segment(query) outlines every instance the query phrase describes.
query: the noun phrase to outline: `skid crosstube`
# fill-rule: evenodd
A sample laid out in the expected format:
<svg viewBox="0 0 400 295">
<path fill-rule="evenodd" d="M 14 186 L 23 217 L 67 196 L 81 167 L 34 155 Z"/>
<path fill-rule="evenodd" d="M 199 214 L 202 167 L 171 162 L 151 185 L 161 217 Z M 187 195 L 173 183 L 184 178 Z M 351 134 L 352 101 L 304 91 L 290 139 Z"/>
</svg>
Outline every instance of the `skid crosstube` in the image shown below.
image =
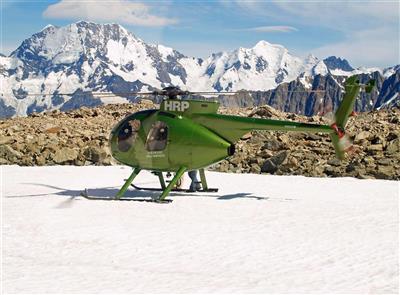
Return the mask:
<svg viewBox="0 0 400 295">
<path fill-rule="evenodd" d="M 205 175 L 204 169 L 199 169 L 201 182 L 197 182 L 195 183 L 201 184 L 202 189 L 195 190 L 183 189 L 175 187 L 176 186 L 172 187 L 170 191 L 175 192 L 184 192 L 188 193 L 199 192 L 218 192 L 218 188 L 208 188 L 208 186 Z M 137 190 L 150 191 L 164 191 L 166 187 L 164 177 L 162 172 L 158 172 L 154 171 L 155 172 L 151 172 L 155 175 L 158 176 L 161 188 L 156 188 L 140 187 L 136 185 L 132 184 L 130 185 L 133 187 Z M 175 179 L 176 175 L 174 178 Z"/>
</svg>

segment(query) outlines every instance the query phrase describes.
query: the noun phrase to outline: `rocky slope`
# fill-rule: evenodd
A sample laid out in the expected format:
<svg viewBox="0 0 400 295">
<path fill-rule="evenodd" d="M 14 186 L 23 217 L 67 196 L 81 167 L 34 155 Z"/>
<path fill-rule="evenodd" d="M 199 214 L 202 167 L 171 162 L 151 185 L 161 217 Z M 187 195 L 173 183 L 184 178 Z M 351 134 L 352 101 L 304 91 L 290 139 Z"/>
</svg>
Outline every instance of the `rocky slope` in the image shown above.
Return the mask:
<svg viewBox="0 0 400 295">
<path fill-rule="evenodd" d="M 148 44 L 118 24 L 101 24 L 81 21 L 63 27 L 47 26 L 41 31 L 24 40 L 18 48 L 8 57 L 0 56 L 0 80 L 2 87 L 0 94 L 0 118 L 33 113 L 53 109 L 68 110 L 84 106 L 96 106 L 110 101 L 95 96 L 92 92 L 125 93 L 150 90 L 173 85 L 192 91 L 234 91 L 243 89 L 263 92 L 253 94 L 251 100 L 252 106 L 266 103 L 283 110 L 309 115 L 318 113 L 321 103 L 313 104 L 317 97 L 307 91 L 313 89 L 325 89 L 329 94 L 324 95 L 322 105 L 328 105 L 339 100 L 344 78 L 352 74 L 361 73 L 376 77 L 382 87 L 386 82 L 388 91 L 382 91 L 380 86 L 373 100 L 363 101 L 360 109 L 370 110 L 378 107 L 391 98 L 389 90 L 398 86 L 398 76 L 388 79 L 400 71 L 398 66 L 379 71 L 375 69 L 353 69 L 346 60 L 332 56 L 322 60 L 311 55 L 304 59 L 294 56 L 284 46 L 261 41 L 251 48 L 239 48 L 230 52 L 222 52 L 210 55 L 207 59 L 188 57 L 173 49 L 165 46 Z M 120 95 L 112 102 L 136 101 L 138 97 L 127 95 Z M 220 98 L 225 105 L 242 106 L 241 101 Z M 293 95 L 292 89 L 304 92 Z M 67 92 L 72 95 L 60 95 Z"/>
<path fill-rule="evenodd" d="M 350 138 L 354 140 L 354 150 L 342 163 L 336 159 L 328 136 L 321 134 L 292 133 L 259 131 L 250 132 L 238 142 L 235 155 L 209 168 L 220 171 L 242 173 L 265 173 L 324 177 L 329 176 L 348 176 L 364 178 L 400 179 L 400 109 L 395 108 L 388 110 L 374 111 L 350 118 L 348 132 Z M 112 126 L 131 112 L 156 107 L 153 102 L 144 100 L 137 104 L 106 105 L 95 108 L 83 108 L 66 112 L 54 111 L 23 117 L 0 120 L 0 164 L 37 165 L 109 165 L 116 164 L 109 154 L 108 137 Z M 221 108 L 220 113 L 266 118 L 293 120 L 305 122 L 329 123 L 329 120 L 319 116 L 307 117 L 291 113 L 284 113 L 267 106 L 236 109 Z"/>
</svg>

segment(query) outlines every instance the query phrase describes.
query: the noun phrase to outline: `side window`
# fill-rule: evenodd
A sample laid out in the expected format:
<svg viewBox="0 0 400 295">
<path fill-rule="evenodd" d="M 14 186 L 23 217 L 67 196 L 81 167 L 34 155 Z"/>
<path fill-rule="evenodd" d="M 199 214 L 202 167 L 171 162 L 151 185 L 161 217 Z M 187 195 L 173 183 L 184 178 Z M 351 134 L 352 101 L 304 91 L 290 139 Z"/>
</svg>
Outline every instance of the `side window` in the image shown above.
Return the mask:
<svg viewBox="0 0 400 295">
<path fill-rule="evenodd" d="M 139 130 L 142 123 L 138 120 L 131 120 L 126 122 L 121 126 L 121 127 L 118 134 L 118 149 L 123 152 L 127 152 L 134 144 Z"/>
<path fill-rule="evenodd" d="M 161 151 L 165 149 L 167 144 L 168 132 L 168 127 L 166 123 L 161 121 L 154 122 L 148 134 L 146 142 L 146 149 L 149 151 Z"/>
</svg>

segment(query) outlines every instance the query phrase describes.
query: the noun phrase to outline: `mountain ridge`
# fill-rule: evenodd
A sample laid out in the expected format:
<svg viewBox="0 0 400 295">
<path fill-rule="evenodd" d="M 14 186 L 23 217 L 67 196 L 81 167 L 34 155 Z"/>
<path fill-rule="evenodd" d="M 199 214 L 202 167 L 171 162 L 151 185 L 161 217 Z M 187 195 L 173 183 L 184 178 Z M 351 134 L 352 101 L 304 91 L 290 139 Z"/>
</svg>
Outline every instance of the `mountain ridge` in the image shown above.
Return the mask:
<svg viewBox="0 0 400 295">
<path fill-rule="evenodd" d="M 23 115 L 48 109 L 66 109 L 73 106 L 98 104 L 98 99 L 89 95 L 84 98 L 78 98 L 78 94 L 94 91 L 113 92 L 129 92 L 146 91 L 172 85 L 193 91 L 234 91 L 242 89 L 256 91 L 271 91 L 284 83 L 289 83 L 299 78 L 306 89 L 310 87 L 308 80 L 318 75 L 347 76 L 357 73 L 374 72 L 369 69 L 358 70 L 351 67 L 347 60 L 332 56 L 321 60 L 312 56 L 302 59 L 293 55 L 284 46 L 261 40 L 252 48 L 239 48 L 232 51 L 213 54 L 204 59 L 186 56 L 175 49 L 162 45 L 148 44 L 118 24 L 97 24 L 92 22 L 80 21 L 63 27 L 48 25 L 39 32 L 24 40 L 18 48 L 11 53 L 9 57 L 0 57 L 0 78 L 4 87 L 0 99 L 0 117 L 8 117 L 12 115 Z M 382 70 L 382 75 L 387 74 L 387 78 L 399 71 L 398 65 Z M 58 93 L 73 93 L 72 97 L 63 97 Z M 119 101 L 126 102 L 129 97 L 119 97 Z M 42 94 L 51 95 L 43 97 Z M 379 100 L 385 102 L 386 98 Z"/>
</svg>

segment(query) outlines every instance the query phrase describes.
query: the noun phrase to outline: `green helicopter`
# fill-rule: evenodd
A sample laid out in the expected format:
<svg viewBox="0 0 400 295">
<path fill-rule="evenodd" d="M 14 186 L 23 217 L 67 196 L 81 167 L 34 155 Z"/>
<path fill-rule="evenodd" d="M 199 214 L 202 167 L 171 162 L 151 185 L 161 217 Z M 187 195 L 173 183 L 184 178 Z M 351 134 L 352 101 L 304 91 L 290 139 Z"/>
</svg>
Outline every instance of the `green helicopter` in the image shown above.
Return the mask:
<svg viewBox="0 0 400 295">
<path fill-rule="evenodd" d="M 324 125 L 278 120 L 263 119 L 217 114 L 219 103 L 215 101 L 193 100 L 179 100 L 178 96 L 190 94 L 211 94 L 207 92 L 193 92 L 183 91 L 175 87 L 168 87 L 150 94 L 165 95 L 166 99 L 162 101 L 159 109 L 150 109 L 131 114 L 116 124 L 110 135 L 110 148 L 113 157 L 120 162 L 133 168 L 133 171 L 119 191 L 112 200 L 124 200 L 123 196 L 141 170 L 150 170 L 159 177 L 161 194 L 156 198 L 148 201 L 161 202 L 170 202 L 166 198 L 186 171 L 200 170 L 200 174 L 202 191 L 213 191 L 217 189 L 208 189 L 204 168 L 235 154 L 235 143 L 245 134 L 253 130 L 316 132 L 329 134 L 338 158 L 343 159 L 346 148 L 345 137 L 345 127 L 348 119 L 353 110 L 356 99 L 362 87 L 369 93 L 374 85 L 373 79 L 366 85 L 361 85 L 356 75 L 348 78 L 345 84 L 345 94 L 341 104 L 335 114 L 335 122 L 331 125 Z M 175 173 L 171 181 L 166 185 L 162 172 Z M 88 196 L 86 189 L 83 197 L 96 199 Z"/>
</svg>

